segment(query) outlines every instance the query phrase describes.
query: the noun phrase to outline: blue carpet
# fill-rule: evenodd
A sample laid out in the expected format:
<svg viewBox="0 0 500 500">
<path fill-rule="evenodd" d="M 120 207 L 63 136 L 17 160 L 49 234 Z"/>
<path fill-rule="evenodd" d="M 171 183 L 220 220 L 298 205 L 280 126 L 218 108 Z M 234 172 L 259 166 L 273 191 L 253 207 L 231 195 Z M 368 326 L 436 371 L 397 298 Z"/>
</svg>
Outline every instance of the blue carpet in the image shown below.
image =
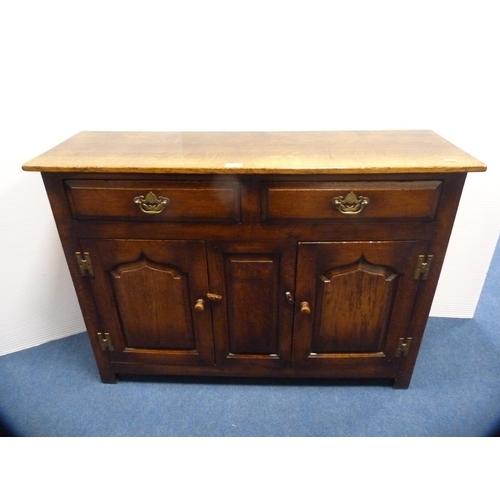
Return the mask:
<svg viewBox="0 0 500 500">
<path fill-rule="evenodd" d="M 406 390 L 394 390 L 388 386 L 369 383 L 364 385 L 327 382 L 182 378 L 135 380 L 131 378 L 119 381 L 117 385 L 101 384 L 86 334 L 80 334 L 23 351 L 0 357 L 0 419 L 4 424 L 3 433 L 18 436 L 320 436 L 488 436 L 497 435 L 500 422 L 500 333 L 498 327 L 500 316 L 500 245 L 498 245 L 475 317 L 471 320 L 430 318 L 410 388 Z"/>
</svg>

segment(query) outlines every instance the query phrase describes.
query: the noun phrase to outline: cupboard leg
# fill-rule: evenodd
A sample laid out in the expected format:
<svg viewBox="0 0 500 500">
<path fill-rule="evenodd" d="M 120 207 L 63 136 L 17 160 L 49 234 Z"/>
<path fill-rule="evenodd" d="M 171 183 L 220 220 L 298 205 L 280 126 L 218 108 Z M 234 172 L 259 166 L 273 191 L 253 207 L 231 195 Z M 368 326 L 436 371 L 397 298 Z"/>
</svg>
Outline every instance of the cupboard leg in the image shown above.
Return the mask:
<svg viewBox="0 0 500 500">
<path fill-rule="evenodd" d="M 402 374 L 395 378 L 393 385 L 393 389 L 408 389 L 410 384 L 411 378 L 411 373 L 410 376 L 404 376 L 404 374 Z"/>
<path fill-rule="evenodd" d="M 106 361 L 98 360 L 97 364 L 100 377 L 102 383 L 111 384 L 116 384 L 117 382 L 116 374 L 111 368 L 111 364 Z"/>
<path fill-rule="evenodd" d="M 115 373 L 110 371 L 105 373 L 100 369 L 99 372 L 100 372 L 100 376 L 102 383 L 111 384 L 116 384 L 117 382 L 116 374 Z"/>
</svg>

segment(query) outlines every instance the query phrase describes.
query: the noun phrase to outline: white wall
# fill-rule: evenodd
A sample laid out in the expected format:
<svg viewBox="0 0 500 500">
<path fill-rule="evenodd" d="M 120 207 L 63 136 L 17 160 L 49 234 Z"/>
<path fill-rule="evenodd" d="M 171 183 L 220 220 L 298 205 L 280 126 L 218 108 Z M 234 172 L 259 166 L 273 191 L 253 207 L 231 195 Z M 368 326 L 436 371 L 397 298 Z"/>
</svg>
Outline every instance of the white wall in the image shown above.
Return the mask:
<svg viewBox="0 0 500 500">
<path fill-rule="evenodd" d="M 490 166 L 486 174 L 470 174 L 432 314 L 467 318 L 473 314 L 498 235 L 500 214 L 498 198 L 500 162 L 498 49 L 500 45 L 494 1 L 292 1 L 106 1 L 18 1 L 0 3 L 0 235 L 0 355 L 82 331 L 84 327 L 39 174 L 21 172 L 21 164 L 81 130 L 341 130 L 364 129 L 432 129 Z"/>
</svg>

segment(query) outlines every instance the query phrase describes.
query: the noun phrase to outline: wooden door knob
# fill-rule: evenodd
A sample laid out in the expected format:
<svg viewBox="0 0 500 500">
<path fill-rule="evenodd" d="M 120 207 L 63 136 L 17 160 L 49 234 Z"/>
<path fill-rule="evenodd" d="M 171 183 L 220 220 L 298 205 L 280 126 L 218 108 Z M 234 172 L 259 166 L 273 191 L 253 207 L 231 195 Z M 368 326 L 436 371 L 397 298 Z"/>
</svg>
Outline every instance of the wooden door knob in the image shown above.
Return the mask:
<svg viewBox="0 0 500 500">
<path fill-rule="evenodd" d="M 198 299 L 195 304 L 194 309 L 199 312 L 203 312 L 204 310 L 204 300 L 202 299 Z"/>
<path fill-rule="evenodd" d="M 311 312 L 310 306 L 308 302 L 305 301 L 301 303 L 300 312 L 303 314 L 310 314 Z"/>
</svg>

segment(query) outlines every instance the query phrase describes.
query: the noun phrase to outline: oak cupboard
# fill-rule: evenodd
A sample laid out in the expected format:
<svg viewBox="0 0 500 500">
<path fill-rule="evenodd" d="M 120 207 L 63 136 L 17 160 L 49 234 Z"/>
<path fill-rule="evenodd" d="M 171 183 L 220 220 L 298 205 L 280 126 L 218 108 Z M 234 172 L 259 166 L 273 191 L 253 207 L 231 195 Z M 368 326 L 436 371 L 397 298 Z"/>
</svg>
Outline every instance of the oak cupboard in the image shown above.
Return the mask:
<svg viewBox="0 0 500 500">
<path fill-rule="evenodd" d="M 244 132 L 240 133 L 82 132 L 22 166 L 27 171 L 41 171 L 103 383 L 114 383 L 118 374 L 166 374 L 271 377 L 377 378 L 392 380 L 394 388 L 405 388 L 409 385 L 467 172 L 486 170 L 484 165 L 431 131 L 358 132 Z"/>
</svg>

